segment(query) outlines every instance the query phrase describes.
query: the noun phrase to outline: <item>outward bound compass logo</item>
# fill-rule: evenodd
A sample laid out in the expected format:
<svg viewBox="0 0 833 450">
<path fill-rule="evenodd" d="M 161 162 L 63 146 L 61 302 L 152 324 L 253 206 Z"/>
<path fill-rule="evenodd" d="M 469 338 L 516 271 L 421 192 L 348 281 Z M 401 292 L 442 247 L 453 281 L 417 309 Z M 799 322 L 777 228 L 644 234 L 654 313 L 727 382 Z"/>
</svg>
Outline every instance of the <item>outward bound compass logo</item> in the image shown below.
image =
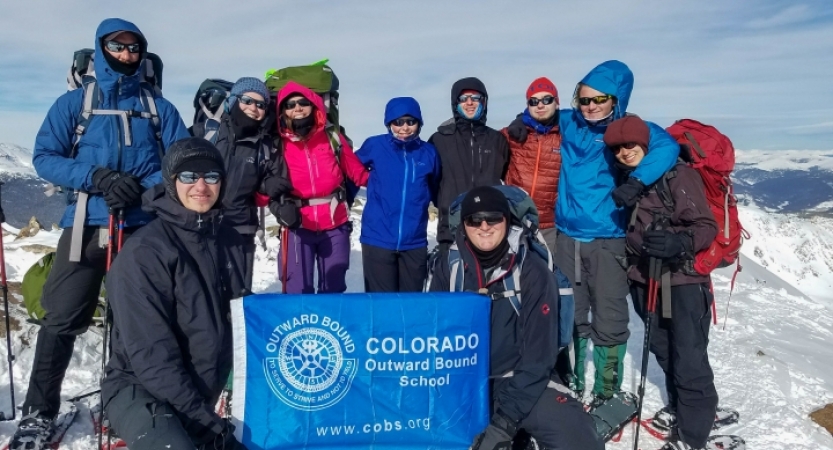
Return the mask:
<svg viewBox="0 0 833 450">
<path fill-rule="evenodd" d="M 355 346 L 349 334 L 340 323 L 325 316 L 319 321 L 319 315 L 312 314 L 301 316 L 281 324 L 275 328 L 266 346 L 266 351 L 277 355 L 264 359 L 264 368 L 266 377 L 271 389 L 279 399 L 288 405 L 299 410 L 314 411 L 328 408 L 342 399 L 347 393 L 357 372 L 357 360 L 345 358 L 345 354 L 355 352 Z"/>
</svg>

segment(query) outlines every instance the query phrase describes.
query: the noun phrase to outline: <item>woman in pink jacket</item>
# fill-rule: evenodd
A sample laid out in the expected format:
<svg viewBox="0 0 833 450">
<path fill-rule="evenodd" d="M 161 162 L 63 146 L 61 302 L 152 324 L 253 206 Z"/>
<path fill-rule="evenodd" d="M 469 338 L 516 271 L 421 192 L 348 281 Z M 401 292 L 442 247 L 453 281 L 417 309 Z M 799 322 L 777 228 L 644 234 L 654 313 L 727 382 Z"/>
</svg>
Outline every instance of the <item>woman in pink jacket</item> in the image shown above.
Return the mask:
<svg viewBox="0 0 833 450">
<path fill-rule="evenodd" d="M 350 237 L 349 213 L 346 201 L 345 176 L 358 186 L 367 185 L 368 172 L 353 152 L 346 138 L 339 133 L 334 133 L 326 127 L 326 109 L 322 98 L 311 90 L 295 82 L 290 82 L 279 92 L 277 102 L 278 124 L 281 146 L 278 152 L 279 163 L 288 174 L 293 188 L 284 201 L 271 203 L 270 208 L 282 224 L 287 225 L 288 232 L 283 234 L 279 258 L 279 274 L 286 293 L 316 293 L 313 283 L 316 263 L 318 270 L 317 293 L 340 293 L 346 290 L 345 275 L 349 267 Z M 334 147 L 341 146 L 337 156 Z"/>
</svg>

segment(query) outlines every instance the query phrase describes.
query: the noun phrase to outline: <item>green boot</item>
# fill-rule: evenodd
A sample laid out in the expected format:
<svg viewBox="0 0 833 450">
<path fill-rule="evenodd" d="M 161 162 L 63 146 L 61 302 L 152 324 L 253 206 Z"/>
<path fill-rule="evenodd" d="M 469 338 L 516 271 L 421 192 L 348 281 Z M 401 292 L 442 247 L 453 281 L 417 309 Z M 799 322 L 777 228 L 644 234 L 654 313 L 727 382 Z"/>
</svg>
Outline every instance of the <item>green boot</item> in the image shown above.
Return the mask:
<svg viewBox="0 0 833 450">
<path fill-rule="evenodd" d="M 574 339 L 575 364 L 572 377 L 569 388 L 575 392 L 580 398 L 584 391 L 585 387 L 585 362 L 589 338 L 575 336 Z"/>
<path fill-rule="evenodd" d="M 594 346 L 593 355 L 593 359 L 596 371 L 593 391 L 594 397 L 607 399 L 621 390 L 624 358 L 627 344 L 621 344 L 612 346 Z"/>
</svg>

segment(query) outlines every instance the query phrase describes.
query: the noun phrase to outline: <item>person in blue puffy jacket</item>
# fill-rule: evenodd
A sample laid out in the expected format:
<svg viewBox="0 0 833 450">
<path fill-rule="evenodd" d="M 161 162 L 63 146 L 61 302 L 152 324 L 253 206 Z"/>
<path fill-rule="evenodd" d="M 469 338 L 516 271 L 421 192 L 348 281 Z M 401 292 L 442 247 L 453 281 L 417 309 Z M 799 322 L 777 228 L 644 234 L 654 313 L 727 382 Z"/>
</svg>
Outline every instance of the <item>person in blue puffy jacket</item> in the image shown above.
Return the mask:
<svg viewBox="0 0 833 450">
<path fill-rule="evenodd" d="M 367 199 L 362 218 L 361 243 L 365 285 L 366 292 L 420 292 L 427 275 L 427 230 L 429 201 L 435 201 L 440 171 L 440 163 L 435 147 L 419 138 L 423 122 L 419 104 L 415 99 L 408 97 L 392 98 L 386 105 L 384 122 L 389 133 L 368 138 L 356 153 L 364 165 L 371 170 L 367 188 Z"/>
<path fill-rule="evenodd" d="M 576 329 L 574 375 L 569 375 L 571 387 L 582 396 L 585 388 L 584 362 L 589 340 L 593 342 L 593 360 L 596 371 L 592 394 L 589 399 L 591 406 L 598 406 L 620 391 L 623 373 L 623 361 L 628 338 L 629 311 L 626 298 L 629 292 L 626 271 L 625 230 L 630 209 L 640 197 L 645 186 L 653 183 L 676 164 L 680 148 L 675 140 L 658 125 L 648 122 L 651 151 L 623 184 L 617 187 L 613 153 L 606 148 L 602 139 L 609 123 L 625 116 L 634 81 L 633 73 L 623 62 L 613 60 L 602 63 L 589 72 L 576 87 L 572 101 L 573 108 L 560 110 L 560 120 L 562 165 L 559 180 L 559 193 L 556 203 L 556 264 L 573 284 Z M 508 133 L 521 130 L 514 122 Z"/>
<path fill-rule="evenodd" d="M 159 123 L 155 127 L 151 118 L 152 108 L 142 101 L 142 89 L 152 92 L 142 81 L 148 48 L 147 40 L 135 24 L 119 19 L 105 19 L 96 30 L 94 61 L 96 83 L 100 93 L 100 104 L 92 105 L 94 109 L 131 112 L 129 117 L 115 114 L 93 114 L 83 136 L 76 135 L 85 94 L 84 89 L 75 89 L 60 96 L 50 109 L 37 135 L 33 155 L 33 164 L 40 177 L 69 191 L 69 203 L 59 225 L 64 229 L 59 241 L 54 264 L 43 289 L 42 304 L 46 312 L 41 322 L 27 395 L 22 409 L 24 416 L 13 439 L 11 448 L 27 445 L 48 433 L 59 408 L 61 383 L 71 358 L 76 337 L 87 330 L 97 303 L 107 259 L 107 230 L 110 214 L 123 210 L 124 236 L 129 237 L 134 230 L 150 221 L 152 217 L 141 210 L 141 196 L 144 191 L 161 182 L 161 153 L 176 140 L 188 137 L 188 131 L 173 105 L 154 92 L 153 96 Z M 73 244 L 73 232 L 79 225 L 83 227 Z M 76 207 L 79 211 L 76 223 Z"/>
</svg>

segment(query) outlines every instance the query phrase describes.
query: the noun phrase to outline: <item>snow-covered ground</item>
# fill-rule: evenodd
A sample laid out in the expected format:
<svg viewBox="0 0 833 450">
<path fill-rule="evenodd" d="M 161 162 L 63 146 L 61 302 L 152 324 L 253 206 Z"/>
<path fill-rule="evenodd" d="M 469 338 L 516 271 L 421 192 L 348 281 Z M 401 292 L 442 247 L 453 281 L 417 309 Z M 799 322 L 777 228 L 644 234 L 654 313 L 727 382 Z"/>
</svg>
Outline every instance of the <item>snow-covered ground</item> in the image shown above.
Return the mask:
<svg viewBox="0 0 833 450">
<path fill-rule="evenodd" d="M 833 225 L 829 222 L 818 223 L 790 220 L 790 226 L 764 228 L 754 225 L 752 241 L 743 248 L 743 271 L 738 275 L 727 320 L 726 315 L 732 269 L 721 269 L 714 276 L 717 311 L 720 323 L 711 330 L 710 356 L 722 405 L 738 409 L 741 414 L 740 423 L 723 431 L 745 437 L 749 449 L 833 450 L 833 436 L 809 420 L 809 413 L 833 401 L 833 306 L 824 295 L 823 282 L 829 282 L 829 271 L 818 278 L 810 276 L 800 277 L 789 271 L 774 272 L 774 262 L 763 268 L 754 252 L 759 247 L 779 262 L 795 253 L 798 236 L 819 235 L 819 241 L 808 246 L 812 248 L 833 243 Z M 69 397 L 95 386 L 100 374 L 101 335 L 89 332 L 80 337 L 64 384 L 63 395 Z M 37 236 L 19 241 L 4 240 L 10 281 L 19 281 L 25 271 L 41 256 L 23 249 L 33 243 L 56 245 L 59 232 L 40 232 Z M 14 334 L 16 402 L 22 402 L 29 374 L 37 328 L 24 323 L 23 330 Z M 266 250 L 258 249 L 254 288 L 257 292 L 280 291 L 276 276 L 277 237 L 268 237 Z M 638 384 L 643 330 L 638 317 L 632 312 L 630 325 L 632 333 L 627 355 L 624 388 L 635 391 Z M 83 406 L 61 448 L 77 450 L 95 448 L 91 422 Z M 663 405 L 664 377 L 652 358 L 649 369 L 645 411 L 646 416 Z M 358 292 L 363 290 L 359 236 L 359 216 L 354 214 L 355 229 L 353 234 L 351 268 L 348 274 L 348 291 Z M 755 208 L 742 208 L 743 223 L 781 223 L 785 216 L 769 214 Z M 9 411 L 7 366 L 0 363 L 0 411 Z M 608 444 L 607 449 L 632 449 L 632 430 L 629 426 L 620 442 Z M 0 441 L 5 442 L 14 431 L 14 424 L 0 421 Z M 642 449 L 658 448 L 661 444 L 645 433 L 641 433 Z"/>
</svg>

